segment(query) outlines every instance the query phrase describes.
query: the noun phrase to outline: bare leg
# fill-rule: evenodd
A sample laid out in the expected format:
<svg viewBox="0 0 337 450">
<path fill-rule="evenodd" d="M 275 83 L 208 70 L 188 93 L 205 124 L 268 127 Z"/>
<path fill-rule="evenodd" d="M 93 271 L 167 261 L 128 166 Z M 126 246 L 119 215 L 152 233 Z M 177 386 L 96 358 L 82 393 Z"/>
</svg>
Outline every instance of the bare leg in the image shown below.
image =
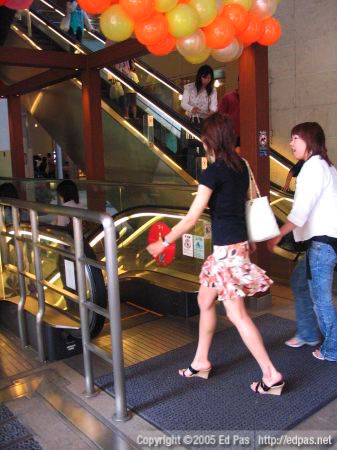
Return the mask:
<svg viewBox="0 0 337 450">
<path fill-rule="evenodd" d="M 278 372 L 272 363 L 266 350 L 261 336 L 255 325 L 247 313 L 244 303 L 244 299 L 238 300 L 226 300 L 224 304 L 229 320 L 235 325 L 243 341 L 256 360 L 260 367 L 262 372 L 262 379 L 267 386 L 271 386 L 276 383 L 282 380 L 282 374 Z M 251 386 L 253 390 L 256 384 L 255 382 Z"/>
<path fill-rule="evenodd" d="M 200 310 L 198 347 L 197 348 L 196 353 L 191 365 L 196 371 L 210 369 L 211 364 L 208 358 L 208 355 L 215 329 L 217 320 L 216 315 L 215 300 L 217 296 L 217 291 L 213 289 L 201 285 L 198 297 L 198 302 Z M 185 373 L 187 377 L 191 375 L 188 369 Z M 182 370 L 178 371 L 183 376 Z"/>
</svg>

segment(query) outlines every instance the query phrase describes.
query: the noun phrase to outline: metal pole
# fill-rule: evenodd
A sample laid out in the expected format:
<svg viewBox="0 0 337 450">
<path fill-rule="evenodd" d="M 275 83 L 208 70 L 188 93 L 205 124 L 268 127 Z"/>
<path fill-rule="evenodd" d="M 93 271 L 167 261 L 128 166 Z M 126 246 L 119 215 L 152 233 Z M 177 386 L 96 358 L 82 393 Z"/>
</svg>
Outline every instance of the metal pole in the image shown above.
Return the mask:
<svg viewBox="0 0 337 450">
<path fill-rule="evenodd" d="M 14 230 L 14 238 L 16 255 L 17 259 L 17 263 L 19 284 L 20 297 L 18 305 L 18 322 L 20 338 L 22 349 L 28 345 L 28 341 L 26 325 L 25 320 L 25 311 L 26 293 L 25 278 L 23 274 L 24 268 L 23 256 L 22 243 L 18 239 L 20 236 L 19 215 L 19 211 L 17 207 L 12 207 L 12 215 Z"/>
<path fill-rule="evenodd" d="M 8 247 L 6 242 L 6 238 L 5 236 L 1 236 L 0 240 L 1 248 L 1 263 L 4 265 L 9 263 Z M 5 207 L 1 205 L 0 214 L 0 226 L 1 232 L 6 232 L 5 217 Z"/>
<path fill-rule="evenodd" d="M 39 238 L 38 223 L 37 212 L 33 210 L 29 210 L 30 212 L 30 218 L 32 234 L 32 240 L 34 256 L 34 265 L 36 278 L 38 298 L 38 311 L 36 317 L 36 322 L 37 342 L 39 358 L 41 362 L 45 362 L 46 358 L 44 343 L 43 326 L 43 321 L 45 310 L 45 301 L 43 285 L 42 286 L 43 274 L 41 262 L 40 251 L 38 246 Z"/>
<path fill-rule="evenodd" d="M 31 16 L 29 10 L 30 9 L 26 9 L 27 24 L 27 28 L 28 36 L 31 37 L 32 37 L 32 29 Z"/>
<path fill-rule="evenodd" d="M 90 350 L 87 347 L 90 342 L 89 319 L 88 314 L 88 310 L 85 304 L 87 300 L 86 293 L 86 286 L 85 265 L 81 260 L 84 256 L 83 236 L 82 229 L 82 221 L 74 217 L 73 220 L 75 254 L 77 282 L 77 288 L 79 299 L 79 304 L 83 352 L 83 356 L 85 377 L 85 390 L 88 397 L 93 396 L 95 392 L 93 377 L 93 370 Z"/>
<path fill-rule="evenodd" d="M 123 349 L 121 319 L 120 300 L 118 274 L 116 238 L 115 227 L 111 217 L 106 217 L 103 221 L 106 262 L 109 310 L 112 347 L 112 356 L 115 393 L 116 411 L 113 417 L 115 421 L 127 421 L 130 417 L 127 410 L 125 384 Z"/>
<path fill-rule="evenodd" d="M 55 142 L 56 161 L 57 171 L 57 176 L 59 179 L 63 179 L 63 166 L 62 151 L 61 147 Z"/>
</svg>

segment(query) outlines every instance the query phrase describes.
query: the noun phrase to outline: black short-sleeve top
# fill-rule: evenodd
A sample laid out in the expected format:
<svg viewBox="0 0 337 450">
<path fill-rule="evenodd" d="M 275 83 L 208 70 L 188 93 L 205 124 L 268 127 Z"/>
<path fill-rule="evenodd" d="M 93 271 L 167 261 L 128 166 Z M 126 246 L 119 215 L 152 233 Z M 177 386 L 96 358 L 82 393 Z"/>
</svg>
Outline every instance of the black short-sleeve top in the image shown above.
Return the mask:
<svg viewBox="0 0 337 450">
<path fill-rule="evenodd" d="M 202 174 L 199 183 L 208 187 L 213 191 L 208 205 L 211 212 L 213 245 L 227 245 L 245 241 L 248 239 L 246 226 L 245 213 L 245 205 L 249 183 L 249 178 L 247 166 L 241 159 L 242 171 L 236 171 L 227 166 L 223 160 L 217 160 L 208 167 Z"/>
</svg>

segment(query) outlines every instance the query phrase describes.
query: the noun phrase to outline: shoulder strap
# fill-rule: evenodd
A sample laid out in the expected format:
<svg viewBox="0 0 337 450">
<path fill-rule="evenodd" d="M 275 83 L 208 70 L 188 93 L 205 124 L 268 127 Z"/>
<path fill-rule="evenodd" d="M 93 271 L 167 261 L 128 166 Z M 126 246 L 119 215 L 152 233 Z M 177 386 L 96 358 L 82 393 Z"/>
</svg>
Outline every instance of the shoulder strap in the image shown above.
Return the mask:
<svg viewBox="0 0 337 450">
<path fill-rule="evenodd" d="M 243 158 L 242 158 L 246 165 L 248 170 L 249 178 L 249 196 L 251 201 L 253 197 L 252 192 L 252 186 L 254 185 L 258 197 L 262 197 L 261 196 L 259 189 L 255 180 L 254 175 L 250 166 L 247 160 Z"/>
</svg>

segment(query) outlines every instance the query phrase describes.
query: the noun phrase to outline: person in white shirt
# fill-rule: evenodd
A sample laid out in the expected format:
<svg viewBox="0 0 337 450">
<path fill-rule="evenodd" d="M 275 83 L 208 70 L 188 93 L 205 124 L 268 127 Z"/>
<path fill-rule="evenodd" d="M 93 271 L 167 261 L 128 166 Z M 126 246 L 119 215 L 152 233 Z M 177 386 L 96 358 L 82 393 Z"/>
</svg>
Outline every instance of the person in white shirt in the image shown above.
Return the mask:
<svg viewBox="0 0 337 450">
<path fill-rule="evenodd" d="M 60 199 L 62 206 L 66 206 L 75 208 L 79 208 L 86 209 L 85 206 L 80 203 L 78 190 L 76 184 L 71 180 L 63 180 L 57 187 L 57 193 Z M 70 217 L 58 215 L 56 219 L 56 225 L 63 226 L 67 226 L 70 222 Z"/>
<path fill-rule="evenodd" d="M 268 246 L 271 250 L 280 241 L 283 236 L 292 231 L 296 242 L 303 242 L 307 244 L 307 250 L 305 256 L 300 260 L 295 268 L 291 278 L 291 286 L 294 293 L 296 310 L 297 326 L 297 331 L 294 337 L 286 341 L 286 345 L 296 348 L 306 345 L 315 346 L 320 343 L 322 334 L 323 340 L 319 348 L 313 352 L 313 356 L 320 360 L 337 361 L 337 313 L 333 302 L 332 287 L 334 269 L 337 262 L 337 171 L 328 157 L 325 142 L 325 133 L 319 124 L 315 122 L 306 122 L 295 126 L 291 133 L 292 140 L 290 144 L 295 158 L 299 161 L 303 160 L 304 164 L 297 178 L 296 188 L 293 207 L 288 217 L 288 221 L 281 227 L 279 236 L 269 241 Z"/>
<path fill-rule="evenodd" d="M 200 122 L 206 118 L 211 114 L 217 111 L 218 108 L 217 93 L 214 87 L 214 73 L 212 69 L 209 65 L 204 65 L 199 68 L 197 73 L 195 82 L 185 85 L 182 99 L 181 106 L 189 117 L 196 122 Z"/>
</svg>

